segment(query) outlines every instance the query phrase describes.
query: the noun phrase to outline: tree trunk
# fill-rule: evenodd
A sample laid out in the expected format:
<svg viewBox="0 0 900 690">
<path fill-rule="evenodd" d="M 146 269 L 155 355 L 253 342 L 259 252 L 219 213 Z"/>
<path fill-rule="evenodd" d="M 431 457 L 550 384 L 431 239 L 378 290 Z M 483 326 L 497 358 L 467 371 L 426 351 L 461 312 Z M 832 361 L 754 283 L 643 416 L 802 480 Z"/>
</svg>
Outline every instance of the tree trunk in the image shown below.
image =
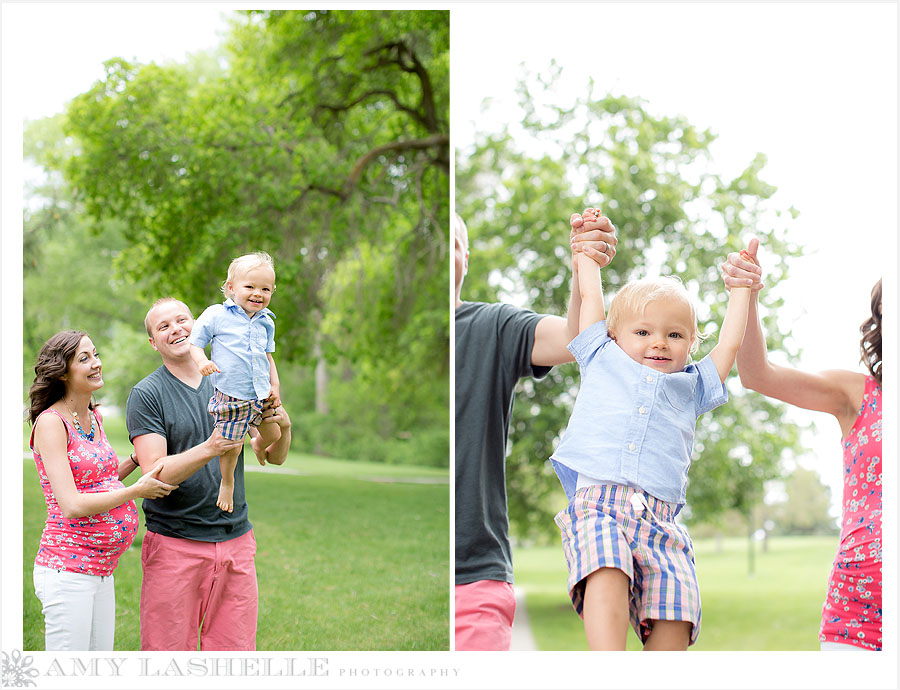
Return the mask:
<svg viewBox="0 0 900 690">
<path fill-rule="evenodd" d="M 326 416 L 330 413 L 328 401 L 328 374 L 327 363 L 322 353 L 321 340 L 321 329 L 317 329 L 313 350 L 314 359 L 316 363 L 314 372 L 315 390 L 315 413 Z M 313 449 L 316 454 L 323 454 L 324 450 L 318 441 Z M 321 324 L 321 319 L 317 313 L 317 322 Z"/>
<path fill-rule="evenodd" d="M 316 363 L 315 372 L 315 410 L 318 414 L 325 415 L 329 415 L 329 408 L 327 396 L 328 386 L 328 373 L 326 361 L 322 355 L 321 345 L 319 341 L 319 335 L 317 335 L 314 347 L 314 355 Z"/>
<path fill-rule="evenodd" d="M 755 559 L 754 536 L 754 524 L 752 512 L 747 511 L 746 516 L 748 531 L 748 575 L 751 577 L 755 576 Z"/>
</svg>

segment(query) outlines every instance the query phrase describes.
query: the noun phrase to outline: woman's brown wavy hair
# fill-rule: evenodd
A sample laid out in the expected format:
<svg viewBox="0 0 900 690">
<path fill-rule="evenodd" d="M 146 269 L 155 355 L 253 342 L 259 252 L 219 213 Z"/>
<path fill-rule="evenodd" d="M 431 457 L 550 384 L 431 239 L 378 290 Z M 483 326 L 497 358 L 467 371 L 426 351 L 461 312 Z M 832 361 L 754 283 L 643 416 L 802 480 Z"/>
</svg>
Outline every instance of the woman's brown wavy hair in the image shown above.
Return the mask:
<svg viewBox="0 0 900 690">
<path fill-rule="evenodd" d="M 87 334 L 81 331 L 70 330 L 58 333 L 48 339 L 39 352 L 34 368 L 35 378 L 29 392 L 30 403 L 29 420 L 33 424 L 39 415 L 65 395 L 65 384 L 62 378 L 68 371 L 70 362 L 76 353 L 79 343 Z M 95 408 L 92 401 L 88 409 Z"/>
<path fill-rule="evenodd" d="M 862 338 L 860 343 L 861 359 L 880 386 L 882 382 L 882 282 L 880 278 L 873 288 L 871 294 L 871 316 L 864 321 L 860 327 Z"/>
</svg>

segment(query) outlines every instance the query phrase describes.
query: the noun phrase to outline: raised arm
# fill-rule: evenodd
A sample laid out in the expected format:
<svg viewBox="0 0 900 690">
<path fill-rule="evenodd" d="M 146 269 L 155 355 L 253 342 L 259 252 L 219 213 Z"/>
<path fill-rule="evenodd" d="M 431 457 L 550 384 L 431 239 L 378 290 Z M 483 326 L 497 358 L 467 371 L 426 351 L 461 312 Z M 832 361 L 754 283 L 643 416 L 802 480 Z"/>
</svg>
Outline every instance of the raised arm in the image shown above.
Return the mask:
<svg viewBox="0 0 900 690">
<path fill-rule="evenodd" d="M 747 325 L 751 292 L 751 287 L 734 287 L 730 289 L 728 305 L 717 343 L 711 351 L 710 356 L 717 369 L 721 382 L 725 381 L 733 365 L 744 338 Z M 755 263 L 755 256 L 759 241 L 755 238 L 750 241 L 749 250 L 741 253 L 743 260 Z"/>
<path fill-rule="evenodd" d="M 580 296 L 580 306 L 578 324 L 578 333 L 582 332 L 595 323 L 605 319 L 600 263 L 583 251 L 573 253 L 573 271 L 577 277 L 577 290 Z M 597 223 L 600 219 L 597 212 L 593 209 L 586 209 L 583 215 L 585 227 L 590 227 Z"/>
<path fill-rule="evenodd" d="M 532 353 L 532 364 L 536 366 L 553 366 L 573 361 L 574 359 L 566 347 L 570 341 L 567 320 L 561 317 L 549 315 L 540 319 L 535 327 L 534 342 Z"/>
<path fill-rule="evenodd" d="M 850 430 L 858 413 L 858 406 L 864 392 L 865 378 L 862 374 L 844 370 L 830 370 L 814 373 L 772 363 L 768 357 L 765 335 L 760 319 L 758 307 L 758 292 L 754 292 L 750 302 L 746 332 L 736 358 L 739 376 L 743 386 L 762 394 L 805 409 L 829 413 L 837 418 L 845 435 Z M 728 274 L 727 267 L 734 267 L 737 258 L 729 254 L 728 266 L 723 266 L 723 276 Z"/>
<path fill-rule="evenodd" d="M 720 333 L 718 342 L 710 352 L 710 356 L 716 367 L 722 382 L 726 380 L 734 363 L 744 337 L 748 315 L 750 296 L 750 289 L 743 288 L 734 288 L 730 291 L 729 300 L 724 321 Z"/>
<path fill-rule="evenodd" d="M 566 347 L 578 333 L 583 308 L 581 291 L 574 256 L 590 257 L 590 261 L 585 261 L 593 266 L 593 271 L 608 264 L 614 255 L 617 242 L 616 229 L 609 219 L 593 209 L 586 209 L 583 214 L 574 213 L 570 218 L 570 242 L 573 254 L 573 278 L 567 317 L 546 316 L 539 321 L 535 330 L 535 341 L 532 353 L 532 364 L 539 366 L 551 366 L 573 361 L 573 357 Z"/>
<path fill-rule="evenodd" d="M 599 266 L 590 258 L 583 253 L 577 253 L 574 258 L 575 271 L 578 275 L 578 288 L 580 295 L 579 327 L 578 332 L 582 332 L 595 323 L 605 319 L 605 310 L 603 300 L 602 284 Z"/>
</svg>

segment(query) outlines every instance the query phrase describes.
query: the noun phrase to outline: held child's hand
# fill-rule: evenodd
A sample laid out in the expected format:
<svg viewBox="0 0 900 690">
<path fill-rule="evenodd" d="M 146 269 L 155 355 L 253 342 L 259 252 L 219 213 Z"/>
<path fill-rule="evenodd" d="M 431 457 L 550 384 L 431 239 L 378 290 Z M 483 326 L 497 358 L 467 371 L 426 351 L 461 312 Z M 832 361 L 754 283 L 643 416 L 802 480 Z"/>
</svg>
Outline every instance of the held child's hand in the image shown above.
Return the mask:
<svg viewBox="0 0 900 690">
<path fill-rule="evenodd" d="M 610 263 L 616 252 L 617 239 L 615 227 L 609 219 L 601 214 L 599 210 L 592 208 L 586 208 L 582 214 L 573 214 L 570 218 L 570 242 L 573 254 L 582 253 L 593 260 L 602 268 Z"/>
<path fill-rule="evenodd" d="M 733 288 L 738 287 L 750 288 L 754 292 L 764 288 L 761 277 L 762 271 L 757 258 L 759 243 L 758 238 L 752 238 L 749 243 L 747 249 L 736 252 L 729 253 L 726 262 L 721 265 L 722 277 L 726 287 L 729 291 Z"/>
<path fill-rule="evenodd" d="M 756 266 L 760 266 L 758 262 L 745 248 L 740 251 L 740 257 L 743 259 L 752 263 Z"/>
<path fill-rule="evenodd" d="M 208 376 L 214 373 L 220 373 L 220 370 L 214 362 L 208 360 L 205 364 L 200 367 L 200 373 L 204 376 Z"/>
<path fill-rule="evenodd" d="M 590 221 L 592 222 L 596 221 L 598 213 L 594 208 L 587 208 L 581 213 L 573 213 L 570 217 L 570 242 L 572 245 L 573 252 L 582 250 L 575 247 L 576 238 L 583 233 L 587 232 L 586 223 Z"/>
<path fill-rule="evenodd" d="M 269 406 L 273 408 L 281 406 L 280 393 L 280 386 L 277 384 L 272 384 L 271 387 L 270 392 L 266 399 Z"/>
</svg>

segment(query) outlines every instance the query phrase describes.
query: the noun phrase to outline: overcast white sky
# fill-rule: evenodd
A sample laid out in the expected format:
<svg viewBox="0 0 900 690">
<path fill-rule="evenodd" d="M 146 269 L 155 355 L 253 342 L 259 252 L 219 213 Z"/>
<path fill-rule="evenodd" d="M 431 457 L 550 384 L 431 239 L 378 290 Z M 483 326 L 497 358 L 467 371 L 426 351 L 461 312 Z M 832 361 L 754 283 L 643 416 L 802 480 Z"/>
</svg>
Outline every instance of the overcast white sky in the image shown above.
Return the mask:
<svg viewBox="0 0 900 690">
<path fill-rule="evenodd" d="M 8 37 L 4 29 L 4 42 L 11 40 L 20 66 L 18 84 L 22 114 L 27 119 L 49 116 L 61 111 L 70 99 L 87 90 L 104 75 L 102 63 L 114 56 L 148 62 L 184 61 L 186 55 L 217 46 L 226 25 L 224 18 L 230 11 L 228 6 L 219 4 L 166 4 L 126 3 L 76 4 L 29 4 L 3 5 L 4 23 L 16 24 Z"/>
<path fill-rule="evenodd" d="M 896 50 L 896 5 L 778 4 L 512 4 L 431 4 L 451 8 L 453 137 L 456 147 L 468 145 L 481 98 L 510 99 L 520 61 L 542 69 L 553 56 L 563 65 L 566 85 L 583 89 L 590 74 L 602 89 L 642 97 L 658 113 L 682 113 L 697 125 L 711 127 L 720 137 L 712 152 L 725 173 L 735 174 L 760 150 L 770 157 L 763 178 L 779 188 L 778 198 L 802 211 L 795 225 L 796 239 L 812 252 L 796 263 L 784 290 L 794 334 L 805 349 L 804 367 L 858 369 L 858 324 L 865 318 L 870 287 L 882 273 L 886 281 L 885 312 L 896 314 Z M 3 173 L 3 285 L 5 294 L 16 294 L 21 284 L 21 121 L 54 114 L 103 75 L 102 61 L 117 56 L 147 61 L 183 60 L 186 54 L 215 46 L 225 26 L 221 14 L 248 5 L 202 4 L 7 4 L 2 5 Z M 9 460 L 18 458 L 21 402 L 17 387 L 21 357 L 21 302 L 3 300 L 3 320 L 14 336 L 4 344 L 3 449 Z M 816 468 L 840 496 L 840 456 L 836 423 L 819 415 L 820 435 L 804 464 Z M 21 483 L 5 467 L 3 475 L 4 551 L 21 553 L 21 537 L 6 518 L 21 514 Z M 17 570 L 4 568 L 4 610 L 16 610 L 21 604 Z M 518 682 L 517 687 L 546 687 L 558 674 L 532 665 L 534 686 Z M 13 617 L 4 616 L 4 650 L 18 635 Z M 685 676 L 685 687 L 702 687 L 701 679 Z M 610 687 L 622 676 L 606 672 Z M 480 129 L 495 124 L 480 118 Z"/>
</svg>

